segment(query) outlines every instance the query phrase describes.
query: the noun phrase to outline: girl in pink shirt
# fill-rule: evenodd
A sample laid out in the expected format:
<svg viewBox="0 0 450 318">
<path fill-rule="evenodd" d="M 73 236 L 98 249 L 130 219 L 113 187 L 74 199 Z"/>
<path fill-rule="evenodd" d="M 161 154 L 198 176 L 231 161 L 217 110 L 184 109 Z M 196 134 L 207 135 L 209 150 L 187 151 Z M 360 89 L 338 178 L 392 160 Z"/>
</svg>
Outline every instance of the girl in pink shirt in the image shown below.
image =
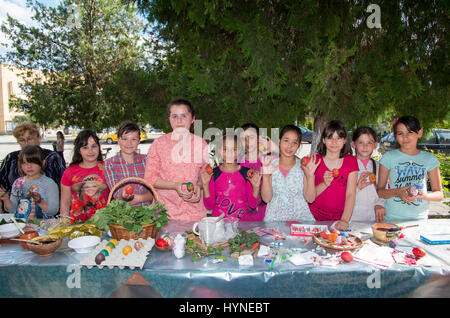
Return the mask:
<svg viewBox="0 0 450 318">
<path fill-rule="evenodd" d="M 204 195 L 203 201 L 207 209 L 212 210 L 212 217 L 220 216 L 223 212 L 225 219 L 229 217 L 238 219 L 240 221 L 245 221 L 248 207 L 255 209 L 260 202 L 259 190 L 261 178 L 259 172 L 239 165 L 237 163 L 238 141 L 236 134 L 228 137 L 224 135 L 222 141 L 222 145 L 217 148 L 222 149 L 221 156 L 223 162 L 217 167 L 213 169 L 212 176 L 206 172 L 206 167 L 202 169 L 201 176 L 203 185 Z M 252 176 L 248 173 L 254 172 Z"/>
<path fill-rule="evenodd" d="M 199 177 L 201 168 L 207 165 L 208 159 L 207 144 L 202 138 L 191 133 L 190 129 L 195 120 L 195 113 L 189 100 L 177 99 L 168 104 L 169 116 L 169 121 L 173 131 L 154 140 L 148 151 L 144 179 L 154 186 L 158 199 L 165 207 L 172 220 L 195 222 L 206 216 L 206 209 L 201 198 L 201 181 Z M 192 182 L 194 187 L 193 191 L 188 191 L 186 187 L 188 182 Z"/>
<path fill-rule="evenodd" d="M 341 121 L 333 120 L 328 123 L 324 128 L 318 148 L 318 153 L 317 158 L 321 161 L 315 173 L 316 199 L 309 205 L 311 213 L 317 221 L 338 221 L 335 225 L 336 229 L 343 230 L 347 228 L 353 211 L 356 195 L 356 187 L 358 172 L 359 170 L 356 157 L 351 155 L 351 147 L 347 140 L 347 133 L 344 125 Z"/>
</svg>

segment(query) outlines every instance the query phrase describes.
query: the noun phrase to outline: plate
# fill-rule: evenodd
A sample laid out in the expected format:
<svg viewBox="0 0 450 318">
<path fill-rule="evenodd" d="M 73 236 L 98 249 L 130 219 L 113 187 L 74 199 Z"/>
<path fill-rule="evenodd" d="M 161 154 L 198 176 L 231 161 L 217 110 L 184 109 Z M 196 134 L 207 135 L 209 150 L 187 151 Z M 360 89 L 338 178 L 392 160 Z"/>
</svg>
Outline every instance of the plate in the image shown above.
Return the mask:
<svg viewBox="0 0 450 318">
<path fill-rule="evenodd" d="M 83 236 L 70 240 L 68 243 L 68 247 L 69 247 L 75 250 L 75 252 L 80 253 L 89 253 L 99 244 L 101 240 L 100 237 L 96 236 Z"/>
<path fill-rule="evenodd" d="M 10 223 L 8 224 L 0 225 L 0 237 L 3 238 L 10 238 L 18 236 L 20 233 L 20 232 L 17 228 L 14 223 Z M 19 222 L 18 224 L 21 229 L 23 229 L 26 225 L 25 223 L 21 223 Z"/>
<path fill-rule="evenodd" d="M 362 247 L 363 243 L 361 239 L 351 234 L 350 233 L 347 239 L 348 241 L 345 245 L 341 245 L 323 238 L 321 236 L 319 232 L 312 237 L 314 242 L 322 247 L 327 250 L 336 252 L 347 251 L 355 250 L 361 247 Z"/>
</svg>

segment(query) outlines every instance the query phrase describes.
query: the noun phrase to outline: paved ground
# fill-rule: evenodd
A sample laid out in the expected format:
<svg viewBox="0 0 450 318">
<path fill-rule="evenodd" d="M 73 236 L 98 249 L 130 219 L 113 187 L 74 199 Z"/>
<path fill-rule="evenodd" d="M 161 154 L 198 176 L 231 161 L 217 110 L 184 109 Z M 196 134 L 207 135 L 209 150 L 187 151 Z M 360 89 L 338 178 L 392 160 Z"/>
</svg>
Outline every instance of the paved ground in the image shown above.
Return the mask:
<svg viewBox="0 0 450 318">
<path fill-rule="evenodd" d="M 448 204 L 450 201 L 450 194 L 447 193 L 443 202 L 430 202 L 430 217 L 443 218 L 450 218 L 450 208 Z M 9 153 L 13 151 L 20 150 L 20 147 L 14 137 L 10 135 L 0 135 L 0 160 L 4 158 Z M 64 155 L 66 162 L 69 163 L 72 157 L 73 145 L 74 136 L 66 136 Z M 140 144 L 138 148 L 141 153 L 145 154 L 147 153 L 153 139 L 158 137 L 162 134 L 148 134 L 149 139 L 143 143 Z M 101 142 L 102 153 L 107 153 L 107 148 L 111 148 L 107 154 L 107 158 L 111 157 L 117 154 L 119 148 L 117 144 L 109 145 Z M 41 142 L 41 147 L 53 150 L 52 143 L 57 137 L 49 135 L 46 139 Z M 297 156 L 302 157 L 310 152 L 310 144 L 303 143 Z"/>
</svg>

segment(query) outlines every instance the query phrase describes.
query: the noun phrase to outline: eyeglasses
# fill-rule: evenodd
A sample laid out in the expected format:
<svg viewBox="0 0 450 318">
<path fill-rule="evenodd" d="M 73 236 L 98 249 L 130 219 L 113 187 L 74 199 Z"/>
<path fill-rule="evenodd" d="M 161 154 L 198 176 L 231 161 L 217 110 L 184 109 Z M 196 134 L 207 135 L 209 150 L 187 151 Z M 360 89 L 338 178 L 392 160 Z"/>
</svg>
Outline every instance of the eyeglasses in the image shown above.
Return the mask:
<svg viewBox="0 0 450 318">
<path fill-rule="evenodd" d="M 37 137 L 33 136 L 29 136 L 25 139 L 26 138 L 19 138 L 18 141 L 20 143 L 27 143 L 35 141 Z"/>
</svg>

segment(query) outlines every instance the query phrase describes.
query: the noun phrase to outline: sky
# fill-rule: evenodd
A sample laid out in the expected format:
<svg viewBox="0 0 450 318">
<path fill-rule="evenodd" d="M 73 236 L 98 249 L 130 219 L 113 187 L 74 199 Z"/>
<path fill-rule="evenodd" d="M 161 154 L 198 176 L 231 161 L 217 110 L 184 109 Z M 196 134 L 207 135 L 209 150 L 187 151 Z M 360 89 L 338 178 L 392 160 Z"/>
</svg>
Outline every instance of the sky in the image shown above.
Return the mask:
<svg viewBox="0 0 450 318">
<path fill-rule="evenodd" d="M 27 7 L 27 0 L 0 0 L 0 24 L 6 21 L 8 14 L 22 23 L 28 25 L 32 25 L 32 20 L 31 18 L 33 14 L 31 8 Z M 58 0 L 39 0 L 39 2 L 51 7 L 55 7 L 61 2 Z M 8 38 L 4 33 L 0 31 L 0 43 L 4 43 L 9 44 L 10 42 Z M 0 45 L 0 57 L 4 57 L 7 50 L 4 46 Z"/>
</svg>

